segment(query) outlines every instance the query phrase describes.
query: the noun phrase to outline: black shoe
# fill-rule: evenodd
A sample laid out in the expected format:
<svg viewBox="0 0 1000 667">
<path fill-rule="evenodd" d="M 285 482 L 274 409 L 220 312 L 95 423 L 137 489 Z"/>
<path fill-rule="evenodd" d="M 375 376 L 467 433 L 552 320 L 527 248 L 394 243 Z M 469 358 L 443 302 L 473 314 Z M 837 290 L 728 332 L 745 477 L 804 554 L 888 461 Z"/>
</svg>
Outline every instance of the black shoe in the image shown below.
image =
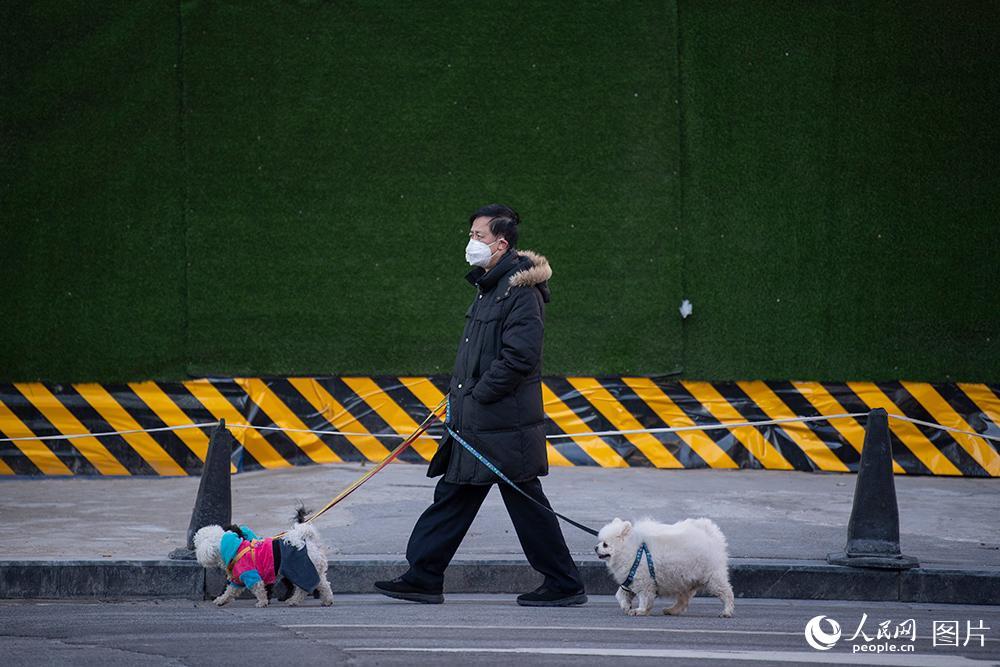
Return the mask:
<svg viewBox="0 0 1000 667">
<path fill-rule="evenodd" d="M 560 607 L 582 605 L 586 603 L 588 599 L 584 591 L 581 589 L 573 593 L 552 590 L 542 586 L 534 591 L 517 596 L 517 604 L 523 606 Z"/>
<path fill-rule="evenodd" d="M 389 597 L 399 599 L 428 604 L 440 604 L 444 602 L 444 597 L 441 591 L 432 591 L 419 588 L 406 581 L 401 577 L 389 581 L 378 581 L 373 584 L 377 591 Z"/>
</svg>

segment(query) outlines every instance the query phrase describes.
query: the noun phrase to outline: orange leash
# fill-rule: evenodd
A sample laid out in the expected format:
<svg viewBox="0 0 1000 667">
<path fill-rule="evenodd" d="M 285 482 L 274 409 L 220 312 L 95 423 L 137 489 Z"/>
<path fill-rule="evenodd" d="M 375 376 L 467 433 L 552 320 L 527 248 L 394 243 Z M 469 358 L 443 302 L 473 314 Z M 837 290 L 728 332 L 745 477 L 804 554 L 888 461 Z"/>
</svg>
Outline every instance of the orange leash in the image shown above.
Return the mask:
<svg viewBox="0 0 1000 667">
<path fill-rule="evenodd" d="M 345 489 L 322 508 L 305 519 L 304 523 L 310 523 L 325 513 L 352 493 L 372 477 L 383 469 L 416 441 L 437 419 L 441 419 L 440 411 L 447 408 L 447 394 L 424 420 L 413 433 L 394 449 L 381 461 Z M 285 535 L 287 531 L 284 531 L 273 537 L 279 538 Z"/>
</svg>

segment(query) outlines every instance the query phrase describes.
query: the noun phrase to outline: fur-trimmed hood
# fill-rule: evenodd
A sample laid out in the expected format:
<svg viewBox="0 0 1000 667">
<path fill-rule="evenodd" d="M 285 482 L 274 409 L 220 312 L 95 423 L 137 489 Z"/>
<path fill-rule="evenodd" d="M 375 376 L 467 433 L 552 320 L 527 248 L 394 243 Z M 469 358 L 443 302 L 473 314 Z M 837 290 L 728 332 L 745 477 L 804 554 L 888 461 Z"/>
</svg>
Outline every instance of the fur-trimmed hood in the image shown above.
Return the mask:
<svg viewBox="0 0 1000 667">
<path fill-rule="evenodd" d="M 534 287 L 538 289 L 545 303 L 550 302 L 550 292 L 547 283 L 553 272 L 546 257 L 529 250 L 517 250 L 507 252 L 494 268 L 487 272 L 484 268 L 476 266 L 466 276 L 466 280 L 482 289 L 492 289 L 502 279 L 506 277 L 506 291 L 516 287 Z"/>
<path fill-rule="evenodd" d="M 546 258 L 539 254 L 529 250 L 517 250 L 519 269 L 509 277 L 509 287 L 534 287 L 538 289 L 542 297 L 544 303 L 550 303 L 551 295 L 547 281 L 552 275 L 552 270 Z"/>
<path fill-rule="evenodd" d="M 521 266 L 525 267 L 510 276 L 509 284 L 514 287 L 528 287 L 546 283 L 552 277 L 552 270 L 546 257 L 529 250 L 518 250 L 517 254 L 522 258 Z M 527 260 L 527 264 L 523 260 Z"/>
</svg>

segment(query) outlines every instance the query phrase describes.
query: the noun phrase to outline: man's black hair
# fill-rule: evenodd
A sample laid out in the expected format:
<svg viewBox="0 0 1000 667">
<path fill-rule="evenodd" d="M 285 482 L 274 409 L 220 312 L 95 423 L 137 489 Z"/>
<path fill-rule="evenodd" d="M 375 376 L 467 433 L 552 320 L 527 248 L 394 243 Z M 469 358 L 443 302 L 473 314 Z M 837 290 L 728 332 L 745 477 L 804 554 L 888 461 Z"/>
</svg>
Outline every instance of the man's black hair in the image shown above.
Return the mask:
<svg viewBox="0 0 1000 667">
<path fill-rule="evenodd" d="M 469 218 L 470 229 L 476 219 L 482 217 L 490 218 L 489 226 L 493 237 L 504 237 L 511 248 L 515 248 L 518 237 L 518 226 L 520 222 L 519 214 L 515 210 L 508 206 L 500 204 L 488 204 L 476 210 Z"/>
</svg>

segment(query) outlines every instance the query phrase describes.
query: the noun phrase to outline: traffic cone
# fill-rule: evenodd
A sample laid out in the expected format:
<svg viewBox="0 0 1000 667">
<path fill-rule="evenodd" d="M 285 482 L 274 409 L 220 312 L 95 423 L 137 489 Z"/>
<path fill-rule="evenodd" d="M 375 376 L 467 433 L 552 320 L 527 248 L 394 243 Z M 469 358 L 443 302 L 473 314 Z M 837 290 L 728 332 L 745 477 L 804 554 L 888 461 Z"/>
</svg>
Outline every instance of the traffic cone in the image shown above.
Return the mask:
<svg viewBox="0 0 1000 667">
<path fill-rule="evenodd" d="M 176 549 L 169 554 L 169 559 L 190 560 L 195 558 L 193 538 L 196 531 L 207 525 L 216 525 L 225 526 L 231 524 L 231 454 L 235 440 L 225 426 L 225 420 L 221 419 L 211 436 L 193 511 L 187 532 L 185 547 Z"/>
<path fill-rule="evenodd" d="M 849 522 L 847 543 L 844 552 L 828 553 L 827 560 L 830 564 L 883 569 L 908 569 L 918 566 L 918 559 L 901 554 L 899 539 L 899 519 L 892 465 L 892 455 L 887 413 L 882 407 L 869 412 L 859 468 L 857 476 L 852 511 Z"/>
</svg>

